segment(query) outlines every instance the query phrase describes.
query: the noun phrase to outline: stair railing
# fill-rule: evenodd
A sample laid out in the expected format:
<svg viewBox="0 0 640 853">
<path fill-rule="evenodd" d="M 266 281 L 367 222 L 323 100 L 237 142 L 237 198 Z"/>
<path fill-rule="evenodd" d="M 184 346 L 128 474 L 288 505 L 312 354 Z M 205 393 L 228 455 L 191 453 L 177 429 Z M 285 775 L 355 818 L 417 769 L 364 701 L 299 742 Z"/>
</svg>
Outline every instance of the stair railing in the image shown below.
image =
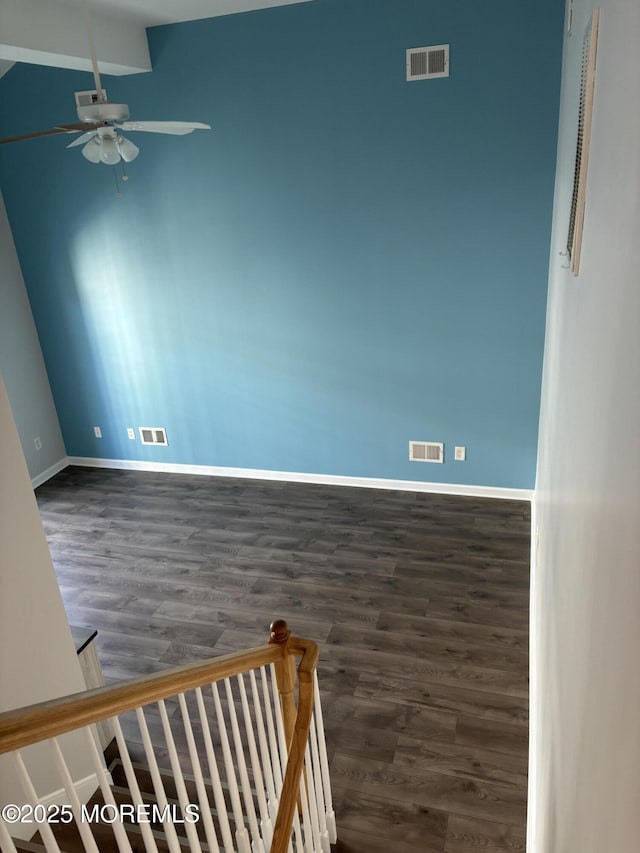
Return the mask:
<svg viewBox="0 0 640 853">
<path fill-rule="evenodd" d="M 27 815 L 47 852 L 60 853 L 60 843 L 49 818 L 55 813 L 57 823 L 74 823 L 84 851 L 103 853 L 107 849 L 132 853 L 133 848 L 151 851 L 220 851 L 231 853 L 329 853 L 336 833 L 317 674 L 318 646 L 312 641 L 292 636 L 283 619 L 273 623 L 267 645 L 197 663 L 0 714 L 0 755 L 8 755 L 22 790 L 11 807 L 5 806 L 0 817 L 0 851 L 16 853 L 14 825 Z M 71 732 L 81 732 L 95 772 L 95 786 L 100 792 L 85 803 L 79 794 L 60 737 Z M 55 800 L 38 798 L 30 772 L 27 746 L 45 743 L 62 785 Z M 126 800 L 113 787 L 94 726 L 106 720 L 112 728 L 128 790 Z M 140 793 L 141 773 L 152 778 L 153 795 Z"/>
</svg>

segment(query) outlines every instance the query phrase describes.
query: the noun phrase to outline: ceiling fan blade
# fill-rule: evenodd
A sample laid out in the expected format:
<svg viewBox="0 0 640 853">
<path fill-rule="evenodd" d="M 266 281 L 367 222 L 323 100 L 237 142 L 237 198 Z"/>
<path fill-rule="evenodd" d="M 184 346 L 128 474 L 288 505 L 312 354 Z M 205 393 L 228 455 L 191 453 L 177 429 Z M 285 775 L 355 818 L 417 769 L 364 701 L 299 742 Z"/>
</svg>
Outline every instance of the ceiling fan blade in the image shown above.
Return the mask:
<svg viewBox="0 0 640 853">
<path fill-rule="evenodd" d="M 48 130 L 24 134 L 0 139 L 0 144 L 4 144 L 35 138 L 51 135 L 59 134 L 68 132 L 67 130 L 59 128 L 54 128 Z"/>
<path fill-rule="evenodd" d="M 81 135 L 73 141 L 66 146 L 68 148 L 78 146 L 83 144 L 87 142 L 93 138 L 96 134 L 98 130 L 93 130 L 85 133 Z"/>
<path fill-rule="evenodd" d="M 0 139 L 0 144 L 4 144 L 36 138 L 65 133 L 73 133 L 83 129 L 85 131 L 102 126 L 98 124 L 89 124 L 84 123 L 80 124 L 59 125 L 54 128 L 42 131 L 28 133 Z"/>
<path fill-rule="evenodd" d="M 104 122 L 76 122 L 76 123 L 61 125 L 57 125 L 55 129 L 59 132 L 71 133 L 81 131 L 95 130 L 99 127 L 103 126 Z"/>
<path fill-rule="evenodd" d="M 196 122 L 166 121 L 126 121 L 115 125 L 126 131 L 139 131 L 177 135 L 185 135 L 190 133 L 196 129 L 211 129 L 210 125 L 204 123 Z"/>
</svg>

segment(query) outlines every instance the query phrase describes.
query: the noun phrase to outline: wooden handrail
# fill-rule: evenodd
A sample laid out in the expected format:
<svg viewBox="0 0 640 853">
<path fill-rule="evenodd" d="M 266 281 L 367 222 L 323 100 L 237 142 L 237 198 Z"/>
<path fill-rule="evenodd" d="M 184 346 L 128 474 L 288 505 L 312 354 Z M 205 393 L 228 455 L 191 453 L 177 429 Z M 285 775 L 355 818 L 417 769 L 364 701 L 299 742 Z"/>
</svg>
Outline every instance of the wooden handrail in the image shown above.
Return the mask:
<svg viewBox="0 0 640 853">
<path fill-rule="evenodd" d="M 204 662 L 172 668 L 164 672 L 141 677 L 125 683 L 73 694 L 0 714 L 0 755 L 101 721 L 137 708 L 233 675 L 275 662 L 282 656 L 278 647 L 266 645 L 237 653 L 228 654 Z"/>
<path fill-rule="evenodd" d="M 107 686 L 69 695 L 22 708 L 0 713 L 0 755 L 110 718 L 134 709 L 228 677 L 279 661 L 283 656 L 282 647 L 270 644 L 241 652 L 226 654 L 202 663 L 189 664 L 169 669 L 163 672 L 140 677 L 118 685 Z M 309 662 L 312 658 L 311 673 L 317 660 L 317 646 L 309 641 L 292 638 L 286 653 L 303 656 L 299 671 L 304 675 L 308 670 Z M 315 657 L 312 649 L 315 645 Z"/>
</svg>

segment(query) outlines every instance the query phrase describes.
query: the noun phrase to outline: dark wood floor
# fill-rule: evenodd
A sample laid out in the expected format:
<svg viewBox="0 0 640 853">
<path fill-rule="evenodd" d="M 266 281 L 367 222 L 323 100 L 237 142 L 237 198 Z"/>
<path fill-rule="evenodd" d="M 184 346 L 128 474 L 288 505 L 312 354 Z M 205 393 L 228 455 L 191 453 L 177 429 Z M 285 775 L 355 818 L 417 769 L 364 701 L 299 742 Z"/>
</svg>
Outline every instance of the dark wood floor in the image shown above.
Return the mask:
<svg viewBox="0 0 640 853">
<path fill-rule="evenodd" d="M 528 579 L 530 519 L 528 504 L 517 502 L 299 484 L 69 468 L 37 490 L 37 497 L 70 623 L 98 628 L 98 651 L 107 681 L 115 681 L 262 643 L 271 619 L 284 616 L 297 634 L 317 639 L 321 646 L 320 677 L 341 849 L 357 853 L 462 853 L 524 850 L 528 735 Z"/>
</svg>

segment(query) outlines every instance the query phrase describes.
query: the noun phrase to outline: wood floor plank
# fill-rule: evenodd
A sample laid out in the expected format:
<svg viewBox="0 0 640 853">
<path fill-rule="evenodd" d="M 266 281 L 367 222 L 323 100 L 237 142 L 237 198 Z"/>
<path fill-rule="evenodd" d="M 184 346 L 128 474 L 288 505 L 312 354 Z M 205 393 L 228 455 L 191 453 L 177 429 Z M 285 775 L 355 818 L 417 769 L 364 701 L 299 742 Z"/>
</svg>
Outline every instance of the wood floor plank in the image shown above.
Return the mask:
<svg viewBox="0 0 640 853">
<path fill-rule="evenodd" d="M 460 743 L 490 749 L 502 752 L 508 752 L 526 756 L 528 751 L 528 734 L 527 729 L 517 725 L 475 717 L 457 716 L 456 741 Z"/>
<path fill-rule="evenodd" d="M 385 672 L 396 673 L 405 678 L 479 690 L 519 697 L 525 697 L 529 694 L 526 673 L 507 671 L 501 669 L 475 666 L 440 658 L 420 657 L 385 651 L 384 635 L 376 642 L 377 648 L 373 649 L 361 645 L 351 646 L 333 643 L 325 652 L 332 660 L 352 669 L 356 672 Z"/>
<path fill-rule="evenodd" d="M 373 700 L 354 695 L 347 701 L 351 710 L 350 717 L 365 731 L 372 728 L 384 730 L 390 733 L 404 733 L 453 741 L 456 736 L 456 716 L 450 713 L 409 704 L 400 706 L 396 703 L 379 700 Z"/>
<path fill-rule="evenodd" d="M 520 671 L 527 666 L 528 652 L 526 648 L 516 648 L 501 644 L 490 644 L 471 637 L 463 637 L 463 629 L 459 631 L 457 636 L 449 635 L 442 636 L 437 630 L 432 633 L 405 630 L 403 622 L 392 621 L 393 631 L 386 626 L 390 623 L 380 619 L 376 628 L 370 629 L 338 624 L 334 625 L 327 639 L 327 643 L 333 645 L 359 645 L 363 647 L 377 649 L 382 643 L 387 651 L 402 654 L 413 654 L 423 657 L 467 663 L 471 665 L 499 667 L 506 670 Z M 378 627 L 381 621 L 385 627 Z"/>
<path fill-rule="evenodd" d="M 522 790 L 526 786 L 527 774 L 527 757 L 493 751 L 426 737 L 411 737 L 403 734 L 398 736 L 394 758 L 394 763 L 402 766 L 465 778 L 482 782 L 490 782 Z"/>
<path fill-rule="evenodd" d="M 349 754 L 392 764 L 397 750 L 399 734 L 385 729 L 372 726 L 364 726 L 361 721 L 354 720 L 348 713 L 344 721 L 337 723 L 333 713 L 325 726 L 325 731 L 328 757 L 331 762 L 337 749 Z M 336 698 L 322 691 L 327 701 L 334 702 Z"/>
<path fill-rule="evenodd" d="M 437 557 L 418 560 L 413 559 L 414 554 L 410 552 L 409 558 L 399 556 L 396 549 L 394 553 L 396 561 L 396 574 L 407 577 L 427 575 L 432 580 L 467 586 L 471 584 L 489 583 L 497 589 L 509 589 L 527 594 L 529 586 L 528 573 L 522 571 L 522 561 L 487 559 L 472 562 L 468 561 L 459 564 L 454 562 L 439 562 Z"/>
<path fill-rule="evenodd" d="M 526 834 L 523 827 L 502 824 L 476 818 L 470 818 L 459 815 L 450 815 L 446 836 L 445 853 L 504 853 L 504 851 L 524 851 Z"/>
<path fill-rule="evenodd" d="M 528 634 L 527 630 L 490 625 L 482 625 L 428 617 L 414 617 L 397 614 L 387 610 L 381 613 L 375 625 L 377 630 L 390 631 L 401 629 L 412 636 L 434 639 L 450 639 L 456 641 L 482 644 L 486 646 L 505 646 L 522 651 L 526 659 L 528 652 Z"/>
<path fill-rule="evenodd" d="M 528 700 L 524 698 L 481 690 L 467 689 L 463 687 L 456 687 L 440 683 L 436 684 L 427 681 L 398 677 L 382 677 L 370 672 L 360 672 L 354 694 L 359 696 L 436 709 L 503 722 L 519 724 L 526 728 L 528 721 Z"/>
<path fill-rule="evenodd" d="M 261 614 L 260 629 L 264 627 L 266 617 L 275 612 L 287 611 L 295 613 L 295 625 L 299 618 L 312 619 L 317 623 L 323 623 L 320 633 L 326 637 L 332 622 L 351 624 L 362 624 L 366 626 L 374 626 L 379 618 L 379 612 L 366 607 L 346 604 L 339 605 L 332 599 L 325 602 L 318 594 L 312 600 L 303 595 L 257 593 L 253 591 L 242 598 L 242 610 L 246 609 L 255 614 Z M 157 614 L 179 620 L 198 621 L 209 625 L 212 617 L 210 606 L 186 603 L 176 600 L 163 602 L 158 609 Z M 227 620 L 227 614 L 235 611 L 220 611 L 219 624 L 223 624 L 223 620 Z M 224 627 L 233 627 L 229 623 Z"/>
<path fill-rule="evenodd" d="M 446 839 L 448 817 L 446 813 L 407 802 L 397 801 L 391 802 L 385 798 L 337 786 L 334 793 L 334 809 L 340 817 L 340 839 L 342 843 L 338 850 L 351 850 L 358 853 L 379 850 L 385 853 L 411 851 L 415 853 L 442 853 Z"/>
<path fill-rule="evenodd" d="M 332 601 L 337 608 L 346 604 L 376 613 L 376 618 L 385 607 L 397 613 L 421 616 L 426 614 L 429 600 L 422 597 L 384 591 L 372 591 L 371 586 L 371 579 L 367 577 L 365 582 L 355 583 L 342 583 L 339 588 L 341 594 L 336 597 L 336 584 L 326 577 L 318 577 L 313 583 L 313 589 L 310 593 L 304 581 L 291 578 L 274 580 L 258 579 L 251 590 L 259 595 L 291 596 L 296 597 L 307 606 L 313 607 L 317 597 L 323 603 Z"/>
<path fill-rule="evenodd" d="M 244 598 L 242 608 L 205 608 L 189 605 L 187 609 L 181 608 L 179 602 L 164 602 L 156 612 L 169 620 L 183 621 L 179 618 L 181 612 L 192 622 L 200 620 L 204 624 L 214 623 L 221 632 L 227 629 L 250 631 L 257 637 L 261 636 L 273 610 L 264 606 L 256 595 L 254 604 L 257 606 L 251 607 L 251 599 Z M 294 606 L 286 606 L 281 603 L 278 610 L 282 617 L 292 624 L 296 624 L 296 633 L 311 636 L 318 642 L 324 642 L 330 629 L 327 622 L 313 617 L 310 611 L 301 611 Z"/>
<path fill-rule="evenodd" d="M 95 608 L 76 603 L 67 606 L 67 614 L 71 623 L 76 625 L 96 628 L 99 632 L 97 646 L 99 650 L 103 647 L 102 637 L 114 632 L 123 632 L 129 637 L 166 640 L 172 644 L 178 636 L 182 643 L 190 643 L 208 647 L 212 652 L 224 628 L 210 625 L 167 619 L 157 613 L 157 608 L 152 614 L 145 614 L 137 603 L 135 612 L 126 612 L 124 603 L 118 612 L 101 608 Z"/>
<path fill-rule="evenodd" d="M 332 772 L 339 786 L 393 800 L 408 801 L 421 806 L 447 812 L 520 826 L 524 822 L 526 813 L 526 791 L 509 786 L 458 778 L 454 776 L 370 760 L 337 752 L 332 763 Z"/>
</svg>

